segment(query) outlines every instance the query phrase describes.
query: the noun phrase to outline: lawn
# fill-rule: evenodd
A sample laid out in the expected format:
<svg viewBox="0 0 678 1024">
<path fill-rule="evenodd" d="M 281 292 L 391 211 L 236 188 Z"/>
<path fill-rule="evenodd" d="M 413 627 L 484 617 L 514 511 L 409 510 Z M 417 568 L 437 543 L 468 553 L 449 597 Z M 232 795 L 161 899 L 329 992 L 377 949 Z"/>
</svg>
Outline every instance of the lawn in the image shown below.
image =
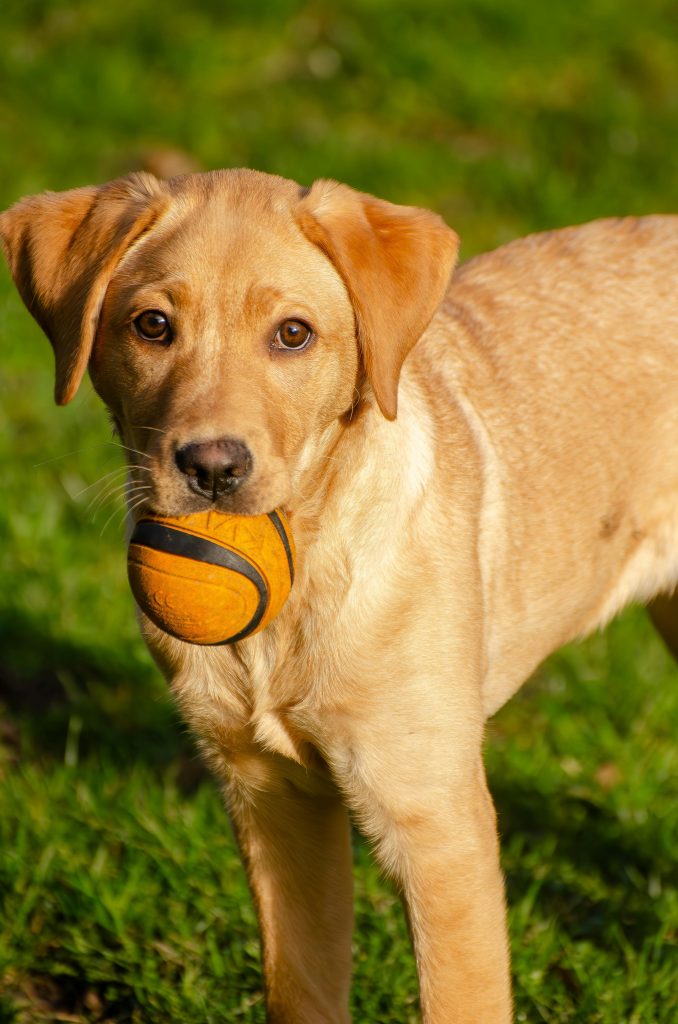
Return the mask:
<svg viewBox="0 0 678 1024">
<path fill-rule="evenodd" d="M 27 193 L 103 181 L 140 165 L 252 166 L 307 182 L 328 175 L 391 199 L 438 209 L 463 237 L 462 258 L 527 232 L 608 215 L 678 210 L 678 6 L 665 0 L 569 0 L 391 0 L 219 2 L 150 4 L 136 0 L 5 0 L 0 18 L 0 207 Z M 0 574 L 0 1024 L 71 1021 L 92 1024 L 189 1024 L 264 1021 L 255 921 L 225 813 L 136 631 L 125 575 L 119 455 L 100 405 L 88 386 L 66 411 L 52 406 L 52 357 L 47 343 L 21 306 L 4 269 L 0 273 Z M 557 654 L 488 726 L 487 763 L 499 814 L 509 897 L 518 1021 L 595 1024 L 673 1024 L 678 1018 L 678 897 L 676 893 L 678 673 L 639 609 L 631 609 L 605 632 Z M 415 974 L 400 903 L 356 836 L 357 916 L 353 1008 L 356 1024 L 406 1024 L 417 1019 Z"/>
</svg>

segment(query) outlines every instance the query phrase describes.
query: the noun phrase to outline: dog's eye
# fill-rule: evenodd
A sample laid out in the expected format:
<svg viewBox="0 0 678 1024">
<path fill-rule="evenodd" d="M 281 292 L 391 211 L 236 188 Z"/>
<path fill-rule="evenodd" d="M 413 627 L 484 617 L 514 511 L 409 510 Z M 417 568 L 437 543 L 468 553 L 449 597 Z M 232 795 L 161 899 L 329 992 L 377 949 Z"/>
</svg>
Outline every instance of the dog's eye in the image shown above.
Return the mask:
<svg viewBox="0 0 678 1024">
<path fill-rule="evenodd" d="M 144 340 L 167 345 L 172 341 L 172 334 L 168 319 L 160 310 L 146 310 L 134 319 L 133 325 L 138 335 Z"/>
<path fill-rule="evenodd" d="M 298 320 L 286 320 L 280 325 L 274 339 L 274 343 L 278 348 L 292 350 L 298 350 L 307 346 L 313 337 L 313 333 L 308 325 Z"/>
</svg>

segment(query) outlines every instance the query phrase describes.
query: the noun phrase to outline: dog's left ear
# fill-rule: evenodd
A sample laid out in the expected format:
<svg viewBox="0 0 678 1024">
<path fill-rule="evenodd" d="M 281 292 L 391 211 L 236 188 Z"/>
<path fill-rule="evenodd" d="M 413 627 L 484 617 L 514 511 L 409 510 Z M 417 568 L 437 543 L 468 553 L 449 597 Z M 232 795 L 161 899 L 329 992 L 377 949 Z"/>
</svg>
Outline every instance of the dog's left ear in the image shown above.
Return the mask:
<svg viewBox="0 0 678 1024">
<path fill-rule="evenodd" d="M 439 216 L 425 209 L 395 205 L 329 180 L 315 181 L 295 209 L 295 218 L 303 233 L 328 256 L 344 281 L 354 308 L 360 345 L 366 372 L 381 411 L 390 421 L 396 418 L 398 381 L 404 360 L 429 323 L 444 296 L 457 256 L 459 245 L 458 237 Z"/>
<path fill-rule="evenodd" d="M 169 198 L 162 186 L 152 175 L 137 173 L 96 188 L 81 188 L 59 193 L 49 192 L 24 199 L 0 215 L 0 238 L 17 288 L 28 309 L 48 337 L 54 349 L 56 374 L 55 397 L 58 404 L 66 404 L 74 395 L 87 368 L 106 289 L 121 258 L 134 242 L 148 230 L 168 204 Z"/>
</svg>

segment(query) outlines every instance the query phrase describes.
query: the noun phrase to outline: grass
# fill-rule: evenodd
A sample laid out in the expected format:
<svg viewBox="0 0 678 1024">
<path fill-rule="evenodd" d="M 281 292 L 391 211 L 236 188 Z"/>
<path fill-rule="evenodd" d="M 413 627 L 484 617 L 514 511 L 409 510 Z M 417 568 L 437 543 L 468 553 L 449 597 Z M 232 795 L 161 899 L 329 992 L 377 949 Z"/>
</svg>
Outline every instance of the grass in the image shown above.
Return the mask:
<svg viewBox="0 0 678 1024">
<path fill-rule="evenodd" d="M 667 0 L 592 0 L 587 4 L 507 0 L 348 1 L 270 0 L 254 8 L 240 1 L 149 5 L 137 0 L 98 5 L 90 0 L 5 0 L 2 17 L 3 60 L 0 64 L 0 206 L 28 192 L 102 181 L 174 149 L 205 167 L 247 164 L 307 181 L 329 175 L 395 200 L 434 206 L 461 232 L 465 256 L 529 231 L 606 215 L 678 209 L 678 10 Z M 3 273 L 0 277 L 0 461 L 4 494 L 0 509 L 0 704 L 0 1024 L 263 1021 L 255 920 L 218 792 L 202 771 L 137 633 L 125 579 L 121 508 L 93 483 L 122 464 L 90 388 L 66 412 L 52 408 L 52 356 Z M 669 1024 L 678 1018 L 678 903 L 675 886 L 678 691 L 675 669 L 639 610 L 631 610 L 602 634 L 556 655 L 488 727 L 487 762 L 499 813 L 511 914 L 517 1017 L 522 1021 Z M 357 1024 L 404 1024 L 417 1019 L 415 975 L 400 905 L 356 837 L 357 916 L 353 1008 Z"/>
</svg>

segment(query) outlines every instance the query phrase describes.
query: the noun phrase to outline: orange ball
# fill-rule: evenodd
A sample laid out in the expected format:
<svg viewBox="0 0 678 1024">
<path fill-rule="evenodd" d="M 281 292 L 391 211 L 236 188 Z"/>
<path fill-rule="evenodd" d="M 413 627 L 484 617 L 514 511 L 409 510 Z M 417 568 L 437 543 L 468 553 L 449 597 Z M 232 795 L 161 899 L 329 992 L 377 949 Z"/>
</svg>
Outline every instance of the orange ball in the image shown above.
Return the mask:
<svg viewBox="0 0 678 1024">
<path fill-rule="evenodd" d="M 240 640 L 262 629 L 278 614 L 289 595 L 294 577 L 294 547 L 289 525 L 281 509 L 255 516 L 231 515 L 212 510 L 180 517 L 145 516 L 135 526 L 128 550 L 128 573 L 130 585 L 138 605 L 159 628 L 179 639 L 199 645 L 227 644 Z"/>
</svg>

